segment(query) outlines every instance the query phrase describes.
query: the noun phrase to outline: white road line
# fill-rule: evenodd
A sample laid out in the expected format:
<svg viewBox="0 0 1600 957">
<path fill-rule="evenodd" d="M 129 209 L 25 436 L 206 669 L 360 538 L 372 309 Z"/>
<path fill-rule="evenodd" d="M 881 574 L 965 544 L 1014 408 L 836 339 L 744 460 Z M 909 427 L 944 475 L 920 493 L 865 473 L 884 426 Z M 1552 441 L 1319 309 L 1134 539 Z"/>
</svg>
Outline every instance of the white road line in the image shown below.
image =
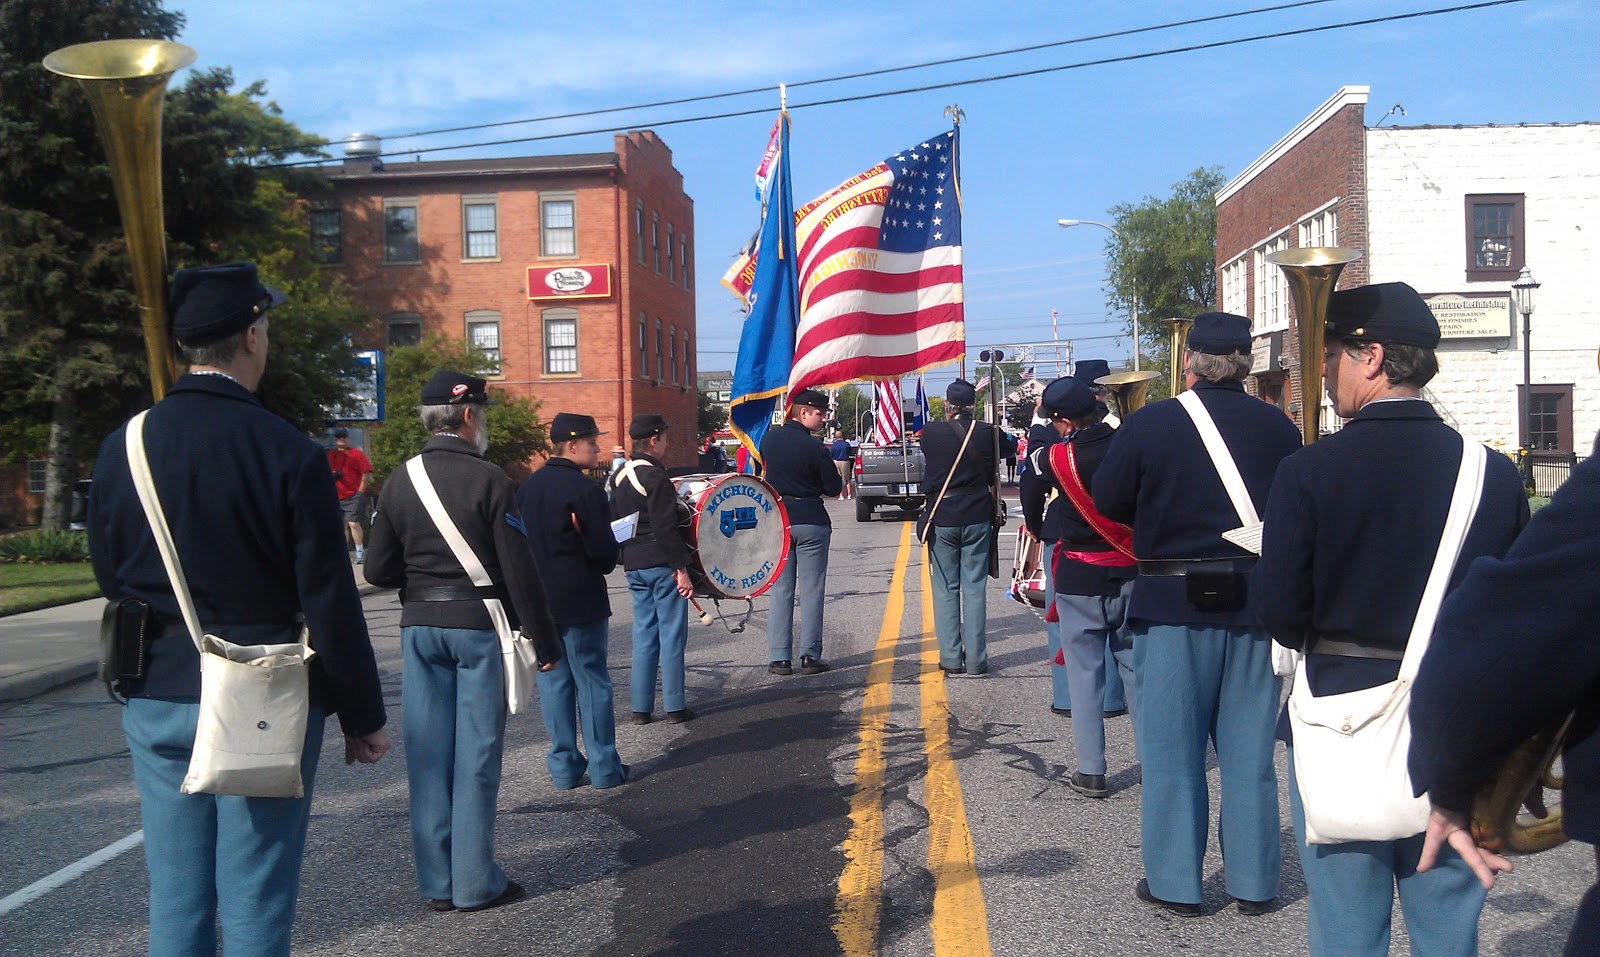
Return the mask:
<svg viewBox="0 0 1600 957">
<path fill-rule="evenodd" d="M 131 849 L 143 843 L 143 833 L 141 829 L 100 850 L 93 853 L 20 890 L 0 899 L 0 917 L 67 884 L 93 869 L 114 859 Z"/>
</svg>

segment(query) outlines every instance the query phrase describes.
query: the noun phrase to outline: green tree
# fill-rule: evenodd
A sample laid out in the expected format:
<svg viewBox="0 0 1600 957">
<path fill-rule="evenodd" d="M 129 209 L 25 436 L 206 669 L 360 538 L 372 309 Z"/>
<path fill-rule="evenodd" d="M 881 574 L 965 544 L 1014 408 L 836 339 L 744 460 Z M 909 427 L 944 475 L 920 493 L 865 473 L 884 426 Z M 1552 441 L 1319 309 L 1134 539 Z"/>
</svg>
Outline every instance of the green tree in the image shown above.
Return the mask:
<svg viewBox="0 0 1600 957">
<path fill-rule="evenodd" d="M 697 431 L 700 436 L 708 435 L 726 429 L 729 419 L 727 406 L 705 391 L 698 391 L 697 396 Z"/>
<path fill-rule="evenodd" d="M 152 0 L 0 0 L 0 199 L 0 368 L 0 438 L 13 457 L 45 457 L 49 463 L 44 524 L 64 525 L 78 463 L 91 459 L 101 438 L 126 416 L 149 403 L 148 372 L 130 269 L 107 162 L 87 101 L 77 85 L 45 71 L 40 62 L 49 51 L 76 43 L 115 38 L 172 39 L 182 30 L 183 18 Z M 296 155 L 317 155 L 315 141 L 285 120 L 256 83 L 235 94 L 228 69 L 195 71 L 167 96 L 163 126 L 163 186 L 169 265 L 174 269 L 249 255 L 262 260 L 265 281 L 284 288 L 298 301 L 274 317 L 274 350 L 262 399 L 303 429 L 326 417 L 319 407 L 344 388 L 341 378 L 352 370 L 343 330 L 360 323 L 338 289 L 305 265 L 310 250 L 297 230 L 298 207 L 289 200 L 302 183 L 257 164 Z"/>
<path fill-rule="evenodd" d="M 1169 197 L 1146 196 L 1139 204 L 1119 204 L 1110 210 L 1117 233 L 1108 242 L 1108 307 L 1130 317 L 1136 303 L 1146 368 L 1165 373 L 1170 361 L 1167 332 L 1160 320 L 1171 317 L 1191 318 L 1216 306 L 1215 244 L 1216 240 L 1216 211 L 1214 194 L 1225 182 L 1220 165 L 1197 169 L 1173 186 Z M 1151 398 L 1164 396 L 1169 389 L 1164 375 L 1152 383 Z"/>
<path fill-rule="evenodd" d="M 371 430 L 368 451 L 379 483 L 409 458 L 419 453 L 429 438 L 417 414 L 423 385 L 439 368 L 483 376 L 495 369 L 491 357 L 461 342 L 430 335 L 420 346 L 393 348 L 387 352 L 384 389 L 386 420 Z M 489 446 L 484 458 L 507 469 L 513 475 L 526 472 L 528 460 L 535 455 L 549 455 L 548 430 L 539 417 L 539 402 L 527 397 L 507 398 L 502 391 L 491 386 L 489 391 L 493 404 L 488 411 Z"/>
</svg>

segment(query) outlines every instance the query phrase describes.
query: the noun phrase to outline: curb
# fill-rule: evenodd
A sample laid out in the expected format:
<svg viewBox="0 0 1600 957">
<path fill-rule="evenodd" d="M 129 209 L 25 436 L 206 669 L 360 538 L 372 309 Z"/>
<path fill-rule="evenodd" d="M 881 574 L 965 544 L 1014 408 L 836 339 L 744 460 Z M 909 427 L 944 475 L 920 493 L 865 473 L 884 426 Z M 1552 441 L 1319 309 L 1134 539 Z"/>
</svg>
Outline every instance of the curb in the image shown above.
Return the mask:
<svg viewBox="0 0 1600 957">
<path fill-rule="evenodd" d="M 34 670 L 0 679 L 0 704 L 27 700 L 53 690 L 97 677 L 99 664 L 97 635 L 90 646 L 96 649 L 93 653 L 73 659 L 51 663 Z M 393 591 L 368 584 L 358 579 L 358 593 L 363 597 L 385 591 Z"/>
</svg>

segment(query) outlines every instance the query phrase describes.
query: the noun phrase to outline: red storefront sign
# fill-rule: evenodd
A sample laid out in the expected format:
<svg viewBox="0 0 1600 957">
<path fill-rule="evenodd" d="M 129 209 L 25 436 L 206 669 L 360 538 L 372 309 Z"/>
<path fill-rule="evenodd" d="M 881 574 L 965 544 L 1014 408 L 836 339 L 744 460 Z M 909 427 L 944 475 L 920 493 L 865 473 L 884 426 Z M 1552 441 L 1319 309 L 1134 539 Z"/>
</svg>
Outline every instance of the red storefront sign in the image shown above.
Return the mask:
<svg viewBox="0 0 1600 957">
<path fill-rule="evenodd" d="M 528 299 L 533 300 L 596 299 L 608 298 L 612 295 L 611 268 L 609 264 L 546 266 L 527 267 Z"/>
</svg>

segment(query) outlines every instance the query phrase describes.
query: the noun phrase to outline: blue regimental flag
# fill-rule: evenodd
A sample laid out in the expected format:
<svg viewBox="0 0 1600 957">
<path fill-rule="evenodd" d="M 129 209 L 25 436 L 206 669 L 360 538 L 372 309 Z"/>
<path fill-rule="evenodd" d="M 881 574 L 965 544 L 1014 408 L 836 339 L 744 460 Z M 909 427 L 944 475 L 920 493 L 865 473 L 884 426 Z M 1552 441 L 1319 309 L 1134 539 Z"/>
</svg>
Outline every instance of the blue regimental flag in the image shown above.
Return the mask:
<svg viewBox="0 0 1600 957">
<path fill-rule="evenodd" d="M 754 270 L 747 299 L 750 308 L 742 327 L 730 398 L 730 430 L 757 459 L 760 443 L 787 390 L 793 363 L 799 314 L 798 307 L 794 213 L 789 174 L 789 124 L 786 112 L 779 119 L 777 154 L 772 163 L 758 242 L 754 251 Z"/>
<path fill-rule="evenodd" d="M 912 421 L 912 431 L 916 433 L 922 432 L 931 416 L 923 375 L 919 375 L 917 380 L 916 395 L 916 407 Z"/>
</svg>

